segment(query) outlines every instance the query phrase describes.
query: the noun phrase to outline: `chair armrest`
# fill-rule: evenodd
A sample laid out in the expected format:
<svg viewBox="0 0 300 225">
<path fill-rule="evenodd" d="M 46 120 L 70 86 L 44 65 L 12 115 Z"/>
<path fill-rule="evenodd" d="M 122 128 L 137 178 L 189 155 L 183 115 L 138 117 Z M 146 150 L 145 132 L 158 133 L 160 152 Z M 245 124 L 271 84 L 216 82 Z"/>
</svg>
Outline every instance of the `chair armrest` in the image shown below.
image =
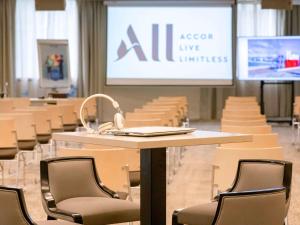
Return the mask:
<svg viewBox="0 0 300 225">
<path fill-rule="evenodd" d="M 119 195 L 115 192 L 110 189 L 102 183 L 100 183 L 98 182 L 99 185 L 102 191 L 109 195 L 110 197 L 114 198 L 119 199 Z"/>
<path fill-rule="evenodd" d="M 42 192 L 42 196 L 50 213 L 56 214 L 60 215 L 64 217 L 70 217 L 75 223 L 79 223 L 83 224 L 83 220 L 81 215 L 77 213 L 74 213 L 63 210 L 57 209 L 55 201 L 51 193 L 49 192 Z"/>
</svg>

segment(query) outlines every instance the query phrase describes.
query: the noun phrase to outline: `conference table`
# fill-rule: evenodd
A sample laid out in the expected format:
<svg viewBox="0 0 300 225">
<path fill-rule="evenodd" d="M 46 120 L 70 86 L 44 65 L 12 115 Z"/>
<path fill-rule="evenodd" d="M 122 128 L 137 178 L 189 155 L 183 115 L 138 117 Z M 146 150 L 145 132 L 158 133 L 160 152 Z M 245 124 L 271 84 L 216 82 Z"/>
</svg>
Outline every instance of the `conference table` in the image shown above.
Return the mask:
<svg viewBox="0 0 300 225">
<path fill-rule="evenodd" d="M 167 147 L 193 146 L 200 145 L 208 145 L 230 143 L 248 142 L 252 140 L 252 135 L 207 131 L 200 131 L 198 130 L 188 134 L 148 137 L 136 137 L 124 136 L 104 135 L 92 134 L 85 132 L 74 132 L 54 133 L 52 137 L 54 150 L 56 149 L 57 141 L 61 141 L 69 143 L 75 143 L 101 145 L 126 148 L 140 149 L 141 182 L 140 205 L 141 225 L 166 225 L 166 151 Z"/>
</svg>

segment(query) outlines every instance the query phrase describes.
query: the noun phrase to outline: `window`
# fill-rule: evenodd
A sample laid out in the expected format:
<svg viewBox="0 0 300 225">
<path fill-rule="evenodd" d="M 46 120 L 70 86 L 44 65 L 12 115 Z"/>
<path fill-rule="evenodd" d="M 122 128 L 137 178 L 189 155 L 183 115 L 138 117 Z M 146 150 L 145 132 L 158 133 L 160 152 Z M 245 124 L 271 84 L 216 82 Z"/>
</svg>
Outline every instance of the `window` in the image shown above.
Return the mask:
<svg viewBox="0 0 300 225">
<path fill-rule="evenodd" d="M 35 11 L 35 0 L 17 0 L 16 9 L 16 51 L 15 49 L 16 57 L 16 69 L 15 67 L 16 78 L 23 81 L 34 80 L 38 80 L 39 76 L 38 62 L 37 39 L 67 39 L 69 43 L 70 59 L 70 70 L 72 79 L 72 83 L 76 83 L 78 72 L 78 29 L 78 12 L 76 0 L 67 0 L 66 11 Z"/>
</svg>

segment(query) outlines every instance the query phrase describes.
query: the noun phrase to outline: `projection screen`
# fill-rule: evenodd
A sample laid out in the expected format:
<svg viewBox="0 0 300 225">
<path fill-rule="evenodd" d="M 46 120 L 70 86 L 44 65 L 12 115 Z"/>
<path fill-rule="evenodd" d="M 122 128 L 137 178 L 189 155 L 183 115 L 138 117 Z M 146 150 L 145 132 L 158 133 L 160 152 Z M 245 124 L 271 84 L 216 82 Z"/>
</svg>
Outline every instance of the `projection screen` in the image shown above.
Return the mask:
<svg viewBox="0 0 300 225">
<path fill-rule="evenodd" d="M 185 7 L 173 6 L 108 6 L 107 27 L 107 52 L 106 85 L 232 85 L 233 80 L 232 19 L 232 8 L 229 4 L 225 6 L 189 6 Z"/>
</svg>

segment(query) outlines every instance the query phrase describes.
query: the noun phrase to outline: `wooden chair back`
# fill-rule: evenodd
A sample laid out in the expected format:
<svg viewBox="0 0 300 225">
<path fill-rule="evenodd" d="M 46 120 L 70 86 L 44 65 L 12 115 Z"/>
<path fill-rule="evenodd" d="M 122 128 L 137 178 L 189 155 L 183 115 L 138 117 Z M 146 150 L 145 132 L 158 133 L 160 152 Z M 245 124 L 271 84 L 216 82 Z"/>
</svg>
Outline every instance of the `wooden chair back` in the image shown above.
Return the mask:
<svg viewBox="0 0 300 225">
<path fill-rule="evenodd" d="M 232 126 L 222 125 L 221 128 L 222 131 L 225 132 L 237 133 L 248 134 L 263 134 L 272 133 L 272 128 L 270 125 L 254 126 Z"/>
<path fill-rule="evenodd" d="M 222 119 L 236 121 L 248 121 L 261 120 L 265 120 L 266 122 L 266 116 L 264 115 L 245 115 L 242 113 L 239 115 L 231 115 L 229 114 L 223 115 Z"/>
<path fill-rule="evenodd" d="M 253 141 L 251 142 L 233 143 L 226 144 L 222 144 L 221 147 L 232 148 L 259 148 L 259 147 L 263 148 L 280 147 L 278 136 L 278 134 L 274 133 L 270 133 L 268 134 L 254 134 L 253 137 Z"/>
<path fill-rule="evenodd" d="M 30 98 L 22 97 L 18 98 L 8 98 L 13 101 L 13 104 L 14 108 L 25 108 L 30 106 L 31 105 Z"/>
<path fill-rule="evenodd" d="M 165 127 L 166 126 L 171 126 L 172 122 L 173 121 L 166 117 L 166 113 L 162 112 L 143 112 L 139 113 L 135 112 L 132 113 L 130 112 L 125 114 L 125 120 L 142 120 L 161 119 Z"/>
<path fill-rule="evenodd" d="M 267 125 L 266 121 L 265 119 L 257 120 L 243 120 L 245 121 L 241 120 L 240 121 L 236 120 L 232 120 L 222 119 L 221 122 L 222 126 L 260 126 Z"/>
<path fill-rule="evenodd" d="M 63 118 L 62 120 L 63 114 L 61 109 L 62 108 L 56 105 L 48 105 L 44 107 L 46 107 L 50 115 L 51 125 L 51 129 L 54 130 L 63 130 Z"/>
<path fill-rule="evenodd" d="M 236 115 L 237 116 L 243 115 L 246 116 L 257 116 L 261 115 L 260 111 L 259 109 L 255 110 L 225 110 L 224 108 L 222 115 L 223 117 L 230 116 L 228 115 L 232 116 Z"/>
<path fill-rule="evenodd" d="M 40 106 L 42 107 L 31 107 L 20 109 L 16 109 L 15 111 L 17 112 L 30 113 L 33 115 L 35 126 L 36 124 L 36 131 L 37 135 L 46 135 L 51 134 L 51 119 L 50 114 L 46 107 Z"/>
<path fill-rule="evenodd" d="M 134 119 L 129 120 L 125 120 L 125 126 L 123 126 L 128 128 L 131 127 L 136 127 L 153 126 L 165 126 L 165 121 L 161 120 L 163 119 L 138 119 L 134 120 Z"/>
<path fill-rule="evenodd" d="M 15 122 L 13 118 L 0 118 L 0 148 L 17 148 L 17 138 L 16 131 Z"/>
<path fill-rule="evenodd" d="M 9 99 L 0 99 L 0 113 L 9 113 L 13 111 L 14 109 L 14 105 L 13 100 Z"/>
<path fill-rule="evenodd" d="M 20 140 L 36 140 L 36 131 L 34 119 L 32 113 L 18 113 L 14 112 L 12 113 L 0 113 L 0 118 L 6 118 L 13 119 L 15 122 L 15 126 L 17 134 L 17 139 Z"/>
</svg>

